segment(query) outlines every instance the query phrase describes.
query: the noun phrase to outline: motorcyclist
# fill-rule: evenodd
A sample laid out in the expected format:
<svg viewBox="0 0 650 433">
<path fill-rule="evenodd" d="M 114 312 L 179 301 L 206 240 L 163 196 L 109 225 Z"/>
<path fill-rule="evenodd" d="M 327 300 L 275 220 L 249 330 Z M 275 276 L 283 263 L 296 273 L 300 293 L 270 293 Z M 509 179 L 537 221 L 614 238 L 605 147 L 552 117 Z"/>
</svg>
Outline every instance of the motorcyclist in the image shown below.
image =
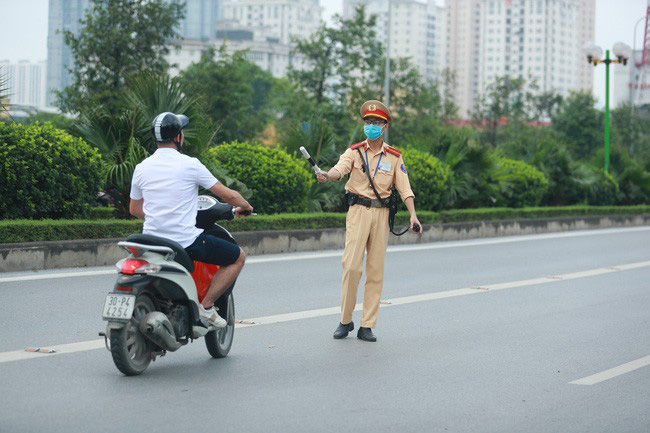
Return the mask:
<svg viewBox="0 0 650 433">
<path fill-rule="evenodd" d="M 188 116 L 165 112 L 155 117 L 152 123 L 152 130 L 158 149 L 150 156 L 136 166 L 133 174 L 130 198 L 130 213 L 135 216 L 144 220 L 143 233 L 170 239 L 180 244 L 193 260 L 219 265 L 220 270 L 212 281 L 207 293 L 199 306 L 199 313 L 202 319 L 219 328 L 224 328 L 228 324 L 216 311 L 214 303 L 233 283 L 243 268 L 245 261 L 245 253 L 240 247 L 217 237 L 206 234 L 195 226 L 198 207 L 197 203 L 199 186 L 207 189 L 227 203 L 235 207 L 236 215 L 253 210 L 252 206 L 237 192 L 220 183 L 199 160 L 181 153 L 184 140 L 184 129 L 189 123 Z"/>
</svg>

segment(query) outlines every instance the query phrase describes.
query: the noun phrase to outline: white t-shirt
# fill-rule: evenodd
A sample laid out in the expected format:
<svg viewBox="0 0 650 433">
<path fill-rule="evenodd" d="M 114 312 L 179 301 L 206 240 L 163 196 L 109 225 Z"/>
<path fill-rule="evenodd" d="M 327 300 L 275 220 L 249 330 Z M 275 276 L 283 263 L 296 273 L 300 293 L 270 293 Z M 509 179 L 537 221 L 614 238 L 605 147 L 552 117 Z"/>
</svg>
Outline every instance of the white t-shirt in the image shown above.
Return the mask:
<svg viewBox="0 0 650 433">
<path fill-rule="evenodd" d="M 199 160 L 180 153 L 176 150 L 171 148 L 158 148 L 156 152 L 136 166 L 133 176 L 130 197 L 135 200 L 144 199 L 143 207 L 145 218 L 143 229 L 143 233 L 158 236 L 176 241 L 185 248 L 192 244 L 203 231 L 195 227 L 198 205 L 198 186 L 208 189 L 214 186 L 218 181 Z"/>
</svg>

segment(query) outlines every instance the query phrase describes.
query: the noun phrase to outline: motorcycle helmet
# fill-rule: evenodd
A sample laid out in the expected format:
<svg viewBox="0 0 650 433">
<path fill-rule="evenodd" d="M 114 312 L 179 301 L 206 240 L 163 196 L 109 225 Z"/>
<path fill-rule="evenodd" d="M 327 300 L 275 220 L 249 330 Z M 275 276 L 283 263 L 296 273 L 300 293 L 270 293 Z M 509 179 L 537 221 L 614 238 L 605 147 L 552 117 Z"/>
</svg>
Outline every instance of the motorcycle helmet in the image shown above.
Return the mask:
<svg viewBox="0 0 650 433">
<path fill-rule="evenodd" d="M 173 142 L 182 129 L 188 126 L 189 120 L 187 116 L 183 115 L 179 115 L 169 112 L 164 112 L 155 117 L 152 123 L 152 133 L 156 142 L 158 143 Z"/>
</svg>

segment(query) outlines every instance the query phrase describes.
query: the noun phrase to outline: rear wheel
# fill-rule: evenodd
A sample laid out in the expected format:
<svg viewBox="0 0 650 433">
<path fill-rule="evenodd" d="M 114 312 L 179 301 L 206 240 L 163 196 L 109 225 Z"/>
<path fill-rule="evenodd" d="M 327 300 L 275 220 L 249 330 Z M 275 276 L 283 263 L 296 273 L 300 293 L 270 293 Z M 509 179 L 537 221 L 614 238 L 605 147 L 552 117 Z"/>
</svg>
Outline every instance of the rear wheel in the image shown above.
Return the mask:
<svg viewBox="0 0 650 433">
<path fill-rule="evenodd" d="M 112 329 L 110 332 L 110 344 L 113 360 L 117 368 L 124 374 L 128 376 L 140 375 L 148 366 L 151 361 L 151 356 L 153 345 L 139 330 L 139 324 L 141 319 L 149 313 L 155 311 L 155 306 L 149 297 L 145 295 L 139 295 L 136 299 L 132 318 L 120 329 Z"/>
<path fill-rule="evenodd" d="M 230 293 L 225 304 L 226 306 L 225 317 L 221 316 L 227 321 L 227 326 L 219 330 L 213 331 L 206 334 L 205 339 L 206 346 L 211 356 L 215 358 L 223 358 L 227 356 L 232 346 L 234 336 L 235 320 L 234 298 L 232 293 Z M 220 313 L 223 313 L 223 309 L 220 308 Z"/>
</svg>

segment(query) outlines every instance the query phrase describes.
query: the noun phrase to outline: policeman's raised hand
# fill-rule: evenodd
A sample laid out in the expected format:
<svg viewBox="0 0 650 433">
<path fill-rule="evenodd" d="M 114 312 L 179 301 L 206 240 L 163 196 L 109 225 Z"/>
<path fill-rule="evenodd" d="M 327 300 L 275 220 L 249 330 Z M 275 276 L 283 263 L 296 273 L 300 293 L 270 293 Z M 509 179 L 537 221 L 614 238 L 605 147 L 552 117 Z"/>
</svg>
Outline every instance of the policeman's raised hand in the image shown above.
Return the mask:
<svg viewBox="0 0 650 433">
<path fill-rule="evenodd" d="M 316 173 L 316 176 L 319 183 L 326 183 L 329 179 L 327 172 L 319 171 L 321 172 Z"/>
<path fill-rule="evenodd" d="M 415 233 L 421 234 L 422 232 L 422 226 L 421 224 L 415 215 L 414 215 L 410 217 L 410 229 Z"/>
</svg>

